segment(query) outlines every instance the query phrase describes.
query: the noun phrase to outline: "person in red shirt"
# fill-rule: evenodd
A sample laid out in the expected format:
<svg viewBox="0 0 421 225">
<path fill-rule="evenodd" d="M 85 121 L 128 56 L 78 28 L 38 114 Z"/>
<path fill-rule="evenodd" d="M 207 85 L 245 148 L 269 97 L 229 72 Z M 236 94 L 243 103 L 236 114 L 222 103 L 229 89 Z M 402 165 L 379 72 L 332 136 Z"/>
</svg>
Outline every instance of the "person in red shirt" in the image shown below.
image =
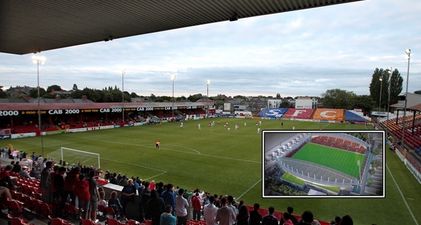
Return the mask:
<svg viewBox="0 0 421 225">
<path fill-rule="evenodd" d="M 154 180 L 152 180 L 149 184 L 148 189 L 151 191 L 156 189 L 156 184 Z"/>
<path fill-rule="evenodd" d="M 66 199 L 69 195 L 73 205 L 75 204 L 76 188 L 78 184 L 79 180 L 80 169 L 79 167 L 75 167 L 69 172 L 65 178 L 64 185 L 64 189 L 66 192 Z"/>
<path fill-rule="evenodd" d="M 193 211 L 193 219 L 199 221 L 201 216 L 201 200 L 198 192 L 195 192 L 195 195 L 193 195 L 191 201 L 192 201 Z"/>
<path fill-rule="evenodd" d="M 91 198 L 90 194 L 89 185 L 89 181 L 81 174 L 79 177 L 79 183 L 77 187 L 77 196 L 79 200 L 80 207 L 79 207 L 82 211 L 82 218 L 87 219 L 88 219 L 89 215 L 88 216 L 89 203 Z"/>
</svg>

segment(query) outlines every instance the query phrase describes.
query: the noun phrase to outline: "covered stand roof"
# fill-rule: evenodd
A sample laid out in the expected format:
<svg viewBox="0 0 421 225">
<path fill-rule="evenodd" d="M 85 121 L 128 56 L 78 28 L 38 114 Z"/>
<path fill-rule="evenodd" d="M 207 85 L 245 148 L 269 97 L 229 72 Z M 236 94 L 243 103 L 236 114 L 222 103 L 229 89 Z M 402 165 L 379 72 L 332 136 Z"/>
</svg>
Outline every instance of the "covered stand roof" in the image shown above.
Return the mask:
<svg viewBox="0 0 421 225">
<path fill-rule="evenodd" d="M 421 103 L 419 104 L 418 104 L 409 108 L 411 110 L 421 112 Z"/>
<path fill-rule="evenodd" d="M 80 103 L 48 103 L 42 102 L 39 107 L 40 110 L 68 109 L 90 109 L 113 108 L 118 108 L 122 107 L 127 108 L 136 108 L 141 107 L 145 108 L 150 107 L 156 107 L 160 108 L 165 107 L 170 107 L 174 104 L 171 102 L 124 102 L 126 103 L 118 102 L 112 102 L 96 103 L 92 102 Z M 0 110 L 38 110 L 38 103 L 0 103 Z M 174 105 L 176 107 L 202 107 L 213 104 L 213 102 L 175 102 Z"/>
<path fill-rule="evenodd" d="M 1 0 L 0 5 L 0 52 L 19 54 L 24 54 L 101 41 L 106 41 L 119 38 L 185 27 L 249 17 L 331 5 L 336 4 L 358 1 L 360 0 L 144 0 L 132 1 L 98 0 L 83 1 L 77 0 L 72 1 L 64 0 Z"/>
</svg>

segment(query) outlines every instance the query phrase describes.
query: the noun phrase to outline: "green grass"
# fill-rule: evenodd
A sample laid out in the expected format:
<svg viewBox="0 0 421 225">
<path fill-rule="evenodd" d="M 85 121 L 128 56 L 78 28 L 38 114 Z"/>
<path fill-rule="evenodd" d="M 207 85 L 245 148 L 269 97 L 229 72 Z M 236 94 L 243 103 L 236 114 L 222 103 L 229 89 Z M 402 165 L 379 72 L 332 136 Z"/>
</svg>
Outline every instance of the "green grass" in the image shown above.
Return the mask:
<svg viewBox="0 0 421 225">
<path fill-rule="evenodd" d="M 320 185 L 314 185 L 328 190 L 329 190 L 333 192 L 338 193 L 340 191 L 340 187 L 336 186 Z"/>
<path fill-rule="evenodd" d="M 299 151 L 294 154 L 292 158 L 311 162 L 331 168 L 349 175 L 355 177 L 359 178 L 359 167 L 357 163 L 359 160 L 362 166 L 365 155 L 357 153 L 344 150 L 327 146 L 317 144 L 313 143 L 306 143 Z"/>
<path fill-rule="evenodd" d="M 243 199 L 246 203 L 251 205 L 255 202 L 259 202 L 262 207 L 274 206 L 278 210 L 285 210 L 287 206 L 293 206 L 295 210 L 299 214 L 306 210 L 311 210 L 317 218 L 329 221 L 337 215 L 351 214 L 355 224 L 396 224 L 415 225 L 396 187 L 391 178 L 390 173 L 386 172 L 386 198 L 380 199 L 261 199 L 261 135 L 256 133 L 255 120 L 226 119 L 218 119 L 217 127 L 207 127 L 208 120 L 185 122 L 185 127 L 180 129 L 178 123 L 139 127 L 131 127 L 82 133 L 53 135 L 44 137 L 45 152 L 56 151 L 60 146 L 101 153 L 102 167 L 130 175 L 135 175 L 144 178 L 154 177 L 156 181 L 170 182 L 176 185 L 191 189 L 198 188 L 204 189 L 212 193 L 229 194 Z M 418 221 L 421 222 L 421 208 L 421 195 L 420 186 L 400 161 L 395 154 L 387 151 L 387 164 L 398 183 Z M 284 121 L 283 129 L 290 129 L 293 125 L 297 129 L 364 129 L 364 126 L 356 125 L 320 123 L 292 121 Z M 32 151 L 41 152 L 40 138 L 26 138 L 15 140 L 0 140 L 0 147 L 10 143 L 17 148 L 31 153 Z M 263 129 L 280 129 L 280 121 L 263 120 Z M 158 137 L 161 141 L 161 150 L 155 150 L 154 143 Z M 231 126 L 231 131 L 225 130 L 222 125 L 227 120 Z M 233 129 L 235 122 L 242 126 L 238 130 Z M 197 123 L 201 123 L 203 129 L 197 130 Z M 243 126 L 243 121 L 247 121 L 247 127 Z"/>
<path fill-rule="evenodd" d="M 283 179 L 291 183 L 293 183 L 299 185 L 304 185 L 305 183 L 305 181 L 304 180 L 289 173 L 285 172 L 282 176 L 282 180 Z M 312 184 L 321 188 L 322 188 L 338 193 L 340 190 L 341 189 L 337 186 L 332 186 L 316 184 Z"/>
<path fill-rule="evenodd" d="M 289 173 L 285 172 L 282 176 L 282 180 L 283 179 L 289 182 L 299 185 L 303 185 L 305 184 L 304 180 L 301 179 Z"/>
</svg>

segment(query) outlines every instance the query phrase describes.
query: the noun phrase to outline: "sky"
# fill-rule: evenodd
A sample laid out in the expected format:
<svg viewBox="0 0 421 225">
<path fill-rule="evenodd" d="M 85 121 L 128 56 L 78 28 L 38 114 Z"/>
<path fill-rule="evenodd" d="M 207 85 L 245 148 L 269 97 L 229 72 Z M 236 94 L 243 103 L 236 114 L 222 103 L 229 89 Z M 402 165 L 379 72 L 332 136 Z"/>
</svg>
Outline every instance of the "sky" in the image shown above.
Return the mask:
<svg viewBox="0 0 421 225">
<path fill-rule="evenodd" d="M 206 81 L 210 80 L 209 95 L 214 96 L 218 94 L 235 95 L 263 95 L 300 96 L 304 95 L 319 96 L 329 89 L 339 88 L 359 94 L 369 94 L 369 85 L 374 68 L 397 68 L 404 79 L 404 91 L 406 86 L 407 60 L 405 49 L 412 49 L 408 91 L 421 90 L 421 0 L 368 0 L 364 1 L 248 18 L 243 18 L 233 22 L 228 21 L 112 40 L 41 52 L 47 59 L 46 63 L 40 67 L 40 86 L 45 87 L 56 83 L 65 89 L 71 89 L 74 83 L 80 89 L 87 87 L 101 89 L 108 86 L 121 86 L 121 74 L 125 71 L 125 91 L 134 92 L 140 95 L 171 95 L 172 87 L 171 75 L 175 75 L 175 96 L 187 96 L 198 93 L 206 94 Z M 19 85 L 36 86 L 36 66 L 32 64 L 31 54 L 19 55 L 0 53 L 0 86 L 6 88 Z"/>
</svg>

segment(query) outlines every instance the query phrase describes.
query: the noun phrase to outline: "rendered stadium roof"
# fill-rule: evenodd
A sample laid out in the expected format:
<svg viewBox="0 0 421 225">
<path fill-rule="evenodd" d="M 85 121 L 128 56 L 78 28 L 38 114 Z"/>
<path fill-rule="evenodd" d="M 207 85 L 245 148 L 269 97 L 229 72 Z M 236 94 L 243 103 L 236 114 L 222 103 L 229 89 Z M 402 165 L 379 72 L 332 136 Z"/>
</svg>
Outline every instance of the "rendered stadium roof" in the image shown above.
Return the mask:
<svg viewBox="0 0 421 225">
<path fill-rule="evenodd" d="M 361 0 L 139 0 L 135 1 L 93 0 L 86 1 L 78 0 L 58 0 L 54 1 L 48 0 L 1 0 L 0 5 L 0 52 L 19 54 L 24 54 L 107 40 L 197 25 L 263 15 L 337 4 L 357 1 Z"/>
</svg>

